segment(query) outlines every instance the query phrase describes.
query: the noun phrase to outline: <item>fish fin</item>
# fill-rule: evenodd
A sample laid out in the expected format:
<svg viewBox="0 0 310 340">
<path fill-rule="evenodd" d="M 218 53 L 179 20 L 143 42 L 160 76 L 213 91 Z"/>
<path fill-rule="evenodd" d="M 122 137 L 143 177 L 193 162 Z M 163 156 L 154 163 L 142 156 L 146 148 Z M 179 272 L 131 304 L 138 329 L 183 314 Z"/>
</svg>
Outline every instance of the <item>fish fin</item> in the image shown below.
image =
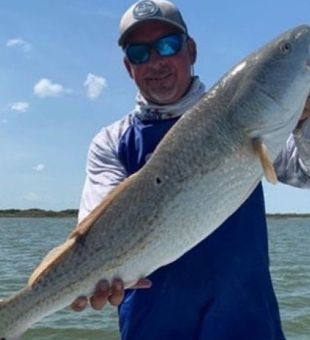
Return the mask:
<svg viewBox="0 0 310 340">
<path fill-rule="evenodd" d="M 97 206 L 88 216 L 77 225 L 69 235 L 68 239 L 61 245 L 55 248 L 50 252 L 47 255 L 42 261 L 41 263 L 34 271 L 31 275 L 28 282 L 29 287 L 31 288 L 45 275 L 56 265 L 61 261 L 66 254 L 70 252 L 80 238 L 85 237 L 98 218 L 99 218 L 110 205 L 117 195 L 127 188 L 130 183 L 135 175 L 132 175 L 121 183 L 106 196 L 102 203 Z"/>
<path fill-rule="evenodd" d="M 7 300 L 5 299 L 0 299 L 0 312 L 1 310 L 1 309 L 5 308 L 7 304 Z"/>
<path fill-rule="evenodd" d="M 268 150 L 266 146 L 262 140 L 258 138 L 256 138 L 252 140 L 253 146 L 253 148 L 255 152 L 259 157 L 264 173 L 265 177 L 266 177 L 267 181 L 273 184 L 277 184 L 278 181 L 276 173 L 268 152 Z"/>
<path fill-rule="evenodd" d="M 59 263 L 64 256 L 69 252 L 70 252 L 73 247 L 75 244 L 76 240 L 72 238 L 67 240 L 61 245 L 51 250 L 45 257 L 40 264 L 33 272 L 30 277 L 28 281 L 28 286 L 31 288 L 45 275 L 58 263 Z"/>
<path fill-rule="evenodd" d="M 73 237 L 79 238 L 86 235 L 96 221 L 105 211 L 109 207 L 113 201 L 120 193 L 126 189 L 131 182 L 133 178 L 137 174 L 133 174 L 121 183 L 111 191 L 97 207 L 78 224 L 69 235 L 69 238 L 75 238 Z"/>
</svg>

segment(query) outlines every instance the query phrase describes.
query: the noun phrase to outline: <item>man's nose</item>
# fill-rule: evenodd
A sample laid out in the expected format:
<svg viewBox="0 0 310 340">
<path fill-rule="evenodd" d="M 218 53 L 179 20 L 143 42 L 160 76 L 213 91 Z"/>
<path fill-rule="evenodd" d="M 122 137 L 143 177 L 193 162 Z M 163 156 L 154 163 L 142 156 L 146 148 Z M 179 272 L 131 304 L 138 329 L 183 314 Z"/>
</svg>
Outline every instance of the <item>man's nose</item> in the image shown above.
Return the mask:
<svg viewBox="0 0 310 340">
<path fill-rule="evenodd" d="M 149 62 L 150 64 L 151 62 L 152 66 L 161 65 L 163 61 L 164 57 L 160 56 L 157 51 L 154 48 L 151 50 Z"/>
</svg>

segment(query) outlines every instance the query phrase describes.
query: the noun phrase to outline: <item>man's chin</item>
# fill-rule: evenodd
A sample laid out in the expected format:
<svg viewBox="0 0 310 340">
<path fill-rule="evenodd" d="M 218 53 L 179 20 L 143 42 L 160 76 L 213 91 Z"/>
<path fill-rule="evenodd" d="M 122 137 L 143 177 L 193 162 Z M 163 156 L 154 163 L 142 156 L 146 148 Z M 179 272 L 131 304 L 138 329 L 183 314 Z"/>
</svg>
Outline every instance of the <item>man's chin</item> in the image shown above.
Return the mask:
<svg viewBox="0 0 310 340">
<path fill-rule="evenodd" d="M 177 100 L 175 92 L 166 91 L 163 89 L 160 90 L 162 91 L 154 91 L 150 92 L 148 96 L 147 95 L 148 100 L 156 104 L 163 105 L 171 104 L 175 102 Z"/>
</svg>

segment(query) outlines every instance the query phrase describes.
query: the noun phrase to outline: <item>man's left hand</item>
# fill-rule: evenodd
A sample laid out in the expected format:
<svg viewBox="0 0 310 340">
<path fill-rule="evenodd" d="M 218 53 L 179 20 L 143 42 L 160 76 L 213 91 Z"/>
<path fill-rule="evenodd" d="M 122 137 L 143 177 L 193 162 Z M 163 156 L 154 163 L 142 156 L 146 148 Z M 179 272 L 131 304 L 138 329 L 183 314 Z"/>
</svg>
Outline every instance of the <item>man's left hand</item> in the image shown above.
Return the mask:
<svg viewBox="0 0 310 340">
<path fill-rule="evenodd" d="M 301 117 L 300 118 L 295 131 L 298 131 L 301 127 L 303 123 L 306 119 L 310 118 L 310 94 L 309 94 L 305 105 L 304 110 Z"/>
<path fill-rule="evenodd" d="M 300 121 L 302 121 L 310 117 L 310 93 L 309 95 L 306 102 L 303 113 L 300 119 Z"/>
</svg>

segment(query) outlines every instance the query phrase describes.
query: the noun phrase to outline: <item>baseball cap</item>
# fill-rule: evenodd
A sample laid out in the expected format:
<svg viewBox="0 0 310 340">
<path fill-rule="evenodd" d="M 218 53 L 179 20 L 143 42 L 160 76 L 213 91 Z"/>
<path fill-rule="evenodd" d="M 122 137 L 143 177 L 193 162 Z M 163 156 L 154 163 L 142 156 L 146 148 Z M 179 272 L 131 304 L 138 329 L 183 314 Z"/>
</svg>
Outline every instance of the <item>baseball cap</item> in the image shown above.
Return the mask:
<svg viewBox="0 0 310 340">
<path fill-rule="evenodd" d="M 120 36 L 118 42 L 119 46 L 123 46 L 125 40 L 128 35 L 139 23 L 150 20 L 156 20 L 164 22 L 169 23 L 174 26 L 181 30 L 182 32 L 187 33 L 187 27 L 178 8 L 171 2 L 167 0 L 140 0 L 132 5 L 124 14 L 121 19 L 120 24 Z"/>
</svg>

